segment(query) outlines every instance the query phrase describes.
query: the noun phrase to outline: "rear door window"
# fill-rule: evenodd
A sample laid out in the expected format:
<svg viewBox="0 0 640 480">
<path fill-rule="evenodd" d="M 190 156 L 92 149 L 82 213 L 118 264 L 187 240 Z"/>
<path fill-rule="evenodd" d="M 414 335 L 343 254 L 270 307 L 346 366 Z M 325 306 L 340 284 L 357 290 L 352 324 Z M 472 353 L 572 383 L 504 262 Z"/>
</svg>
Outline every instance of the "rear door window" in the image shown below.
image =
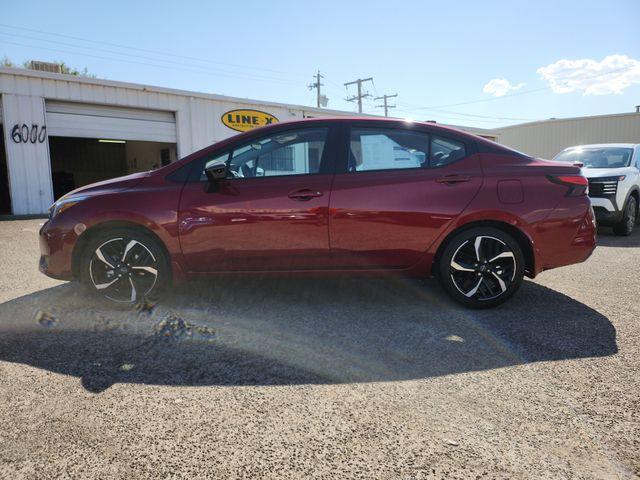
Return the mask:
<svg viewBox="0 0 640 480">
<path fill-rule="evenodd" d="M 355 128 L 351 132 L 347 171 L 352 172 L 400 169 L 416 169 L 428 167 L 429 135 L 423 132 L 419 132 L 397 129 Z"/>
</svg>

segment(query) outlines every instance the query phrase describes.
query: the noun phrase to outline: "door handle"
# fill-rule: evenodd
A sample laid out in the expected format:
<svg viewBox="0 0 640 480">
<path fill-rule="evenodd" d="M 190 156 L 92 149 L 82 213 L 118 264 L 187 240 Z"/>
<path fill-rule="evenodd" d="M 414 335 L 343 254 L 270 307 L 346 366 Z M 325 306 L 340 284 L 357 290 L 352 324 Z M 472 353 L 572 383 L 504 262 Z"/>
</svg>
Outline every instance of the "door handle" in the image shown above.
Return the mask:
<svg viewBox="0 0 640 480">
<path fill-rule="evenodd" d="M 471 177 L 466 176 L 462 176 L 453 174 L 454 175 L 446 175 L 442 177 L 436 179 L 435 181 L 439 183 L 443 183 L 449 185 L 451 185 L 459 183 L 467 182 L 471 180 Z"/>
<path fill-rule="evenodd" d="M 292 192 L 288 194 L 288 197 L 300 201 L 306 201 L 311 199 L 311 198 L 323 196 L 323 192 L 314 190 L 306 189 L 301 189 Z"/>
</svg>

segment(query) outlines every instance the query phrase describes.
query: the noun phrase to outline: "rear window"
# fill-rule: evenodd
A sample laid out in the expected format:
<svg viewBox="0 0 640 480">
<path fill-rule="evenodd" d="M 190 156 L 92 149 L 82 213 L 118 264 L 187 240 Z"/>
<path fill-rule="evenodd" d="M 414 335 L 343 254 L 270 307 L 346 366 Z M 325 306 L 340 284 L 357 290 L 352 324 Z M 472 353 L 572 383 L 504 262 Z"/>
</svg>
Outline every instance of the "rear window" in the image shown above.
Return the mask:
<svg viewBox="0 0 640 480">
<path fill-rule="evenodd" d="M 430 165 L 435 168 L 450 164 L 465 157 L 466 155 L 466 149 L 464 143 L 451 139 L 438 136 L 431 136 L 431 144 Z"/>
</svg>

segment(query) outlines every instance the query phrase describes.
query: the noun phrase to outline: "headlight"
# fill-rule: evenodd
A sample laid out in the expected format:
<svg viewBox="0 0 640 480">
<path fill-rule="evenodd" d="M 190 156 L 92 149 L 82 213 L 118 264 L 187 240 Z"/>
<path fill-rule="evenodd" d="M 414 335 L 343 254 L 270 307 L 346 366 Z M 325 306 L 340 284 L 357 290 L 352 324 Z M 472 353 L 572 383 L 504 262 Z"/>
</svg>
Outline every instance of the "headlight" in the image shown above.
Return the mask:
<svg viewBox="0 0 640 480">
<path fill-rule="evenodd" d="M 53 218 L 80 202 L 89 197 L 85 196 L 73 196 L 68 198 L 63 197 L 57 201 L 51 206 L 49 210 L 50 214 L 50 218 Z"/>
</svg>

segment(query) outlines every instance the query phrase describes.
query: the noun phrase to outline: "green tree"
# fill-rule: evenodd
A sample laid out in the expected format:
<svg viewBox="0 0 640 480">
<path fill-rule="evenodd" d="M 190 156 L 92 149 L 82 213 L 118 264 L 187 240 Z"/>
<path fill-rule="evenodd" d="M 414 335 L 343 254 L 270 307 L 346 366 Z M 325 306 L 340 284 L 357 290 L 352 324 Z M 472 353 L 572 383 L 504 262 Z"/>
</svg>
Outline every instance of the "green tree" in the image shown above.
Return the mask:
<svg viewBox="0 0 640 480">
<path fill-rule="evenodd" d="M 4 55 L 0 64 L 0 66 L 5 67 L 13 68 L 18 67 L 5 55 Z"/>
<path fill-rule="evenodd" d="M 69 66 L 63 61 L 57 61 L 56 63 L 61 67 L 61 73 L 70 75 L 87 77 L 92 78 L 97 78 L 96 75 L 90 73 L 86 67 L 82 70 L 77 69 Z M 0 62 L 0 67 L 20 68 L 20 65 L 16 64 L 8 57 L 5 54 Z M 31 69 L 31 61 L 24 61 L 22 64 L 22 68 Z"/>
</svg>

